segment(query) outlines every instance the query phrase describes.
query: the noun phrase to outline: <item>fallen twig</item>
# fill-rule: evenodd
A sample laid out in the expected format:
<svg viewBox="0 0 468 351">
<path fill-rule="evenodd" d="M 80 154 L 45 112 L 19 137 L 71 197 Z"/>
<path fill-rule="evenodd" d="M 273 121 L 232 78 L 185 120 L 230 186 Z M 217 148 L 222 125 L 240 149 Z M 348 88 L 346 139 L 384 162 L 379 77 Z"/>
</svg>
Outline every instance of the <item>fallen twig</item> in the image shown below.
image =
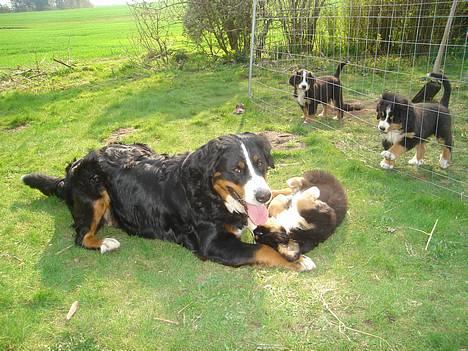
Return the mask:
<svg viewBox="0 0 468 351">
<path fill-rule="evenodd" d="M 76 312 L 79 306 L 79 302 L 77 301 L 75 301 L 71 306 L 69 310 L 69 311 L 66 316 L 66 320 L 70 320 Z"/>
<path fill-rule="evenodd" d="M 54 61 L 67 67 L 72 69 L 74 68 L 73 65 L 70 65 L 62 61 L 55 58 L 53 58 L 53 62 Z"/>
<path fill-rule="evenodd" d="M 8 253 L 2 253 L 1 252 L 0 257 L 5 257 L 12 258 L 16 260 L 21 263 L 24 263 L 24 261 L 16 256 Z"/>
<path fill-rule="evenodd" d="M 177 325 L 180 324 L 176 321 L 169 320 L 161 318 L 155 317 L 154 318 L 154 319 L 159 321 L 171 324 Z"/>
<path fill-rule="evenodd" d="M 324 298 L 322 293 L 320 293 L 320 298 L 322 303 L 325 308 L 338 322 L 339 331 L 343 334 L 349 339 L 349 337 L 343 332 L 342 328 L 351 331 L 364 335 L 376 338 L 384 342 L 389 346 L 392 351 L 393 349 L 387 340 L 377 335 L 376 335 L 347 326 L 331 309 L 328 305 L 328 304 Z"/>
<path fill-rule="evenodd" d="M 75 245 L 72 245 L 74 244 L 70 245 L 62 249 L 55 253 L 55 255 L 58 255 L 69 249 Z"/>
<path fill-rule="evenodd" d="M 435 222 L 433 227 L 430 233 L 428 233 L 422 230 L 416 228 L 408 227 L 408 229 L 411 229 L 425 234 L 428 235 L 428 239 L 426 243 L 425 250 L 426 252 L 428 249 L 428 247 L 431 240 L 439 219 L 438 218 Z"/>
</svg>

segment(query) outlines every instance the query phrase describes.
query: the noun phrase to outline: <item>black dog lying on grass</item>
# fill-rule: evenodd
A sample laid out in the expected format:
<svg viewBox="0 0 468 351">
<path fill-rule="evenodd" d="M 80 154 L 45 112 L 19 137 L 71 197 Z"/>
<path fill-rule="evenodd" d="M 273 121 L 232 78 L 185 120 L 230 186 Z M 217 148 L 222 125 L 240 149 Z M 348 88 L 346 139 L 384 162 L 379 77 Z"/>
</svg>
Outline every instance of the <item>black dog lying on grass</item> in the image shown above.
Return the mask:
<svg viewBox="0 0 468 351">
<path fill-rule="evenodd" d="M 271 191 L 265 180 L 267 169 L 274 167 L 270 144 L 266 138 L 250 133 L 227 135 L 214 139 L 192 152 L 174 156 L 156 153 L 144 144 L 125 145 L 121 144 L 112 144 L 91 152 L 87 156 L 72 163 L 67 167 L 65 177 L 54 177 L 35 173 L 24 176 L 23 180 L 26 185 L 39 190 L 47 196 L 53 195 L 64 199 L 73 217 L 76 232 L 75 243 L 85 248 L 97 250 L 103 253 L 118 249 L 121 244 L 114 238 L 99 239 L 96 234 L 102 225 L 115 224 L 129 234 L 148 238 L 172 241 L 185 247 L 200 257 L 231 266 L 255 264 L 287 268 L 298 271 L 306 271 L 313 268 L 313 262 L 307 256 L 299 256 L 294 260 L 287 260 L 270 246 L 262 244 L 248 244 L 240 241 L 240 233 L 250 222 L 254 225 L 264 224 L 269 217 L 265 204 L 271 199 Z"/>
</svg>

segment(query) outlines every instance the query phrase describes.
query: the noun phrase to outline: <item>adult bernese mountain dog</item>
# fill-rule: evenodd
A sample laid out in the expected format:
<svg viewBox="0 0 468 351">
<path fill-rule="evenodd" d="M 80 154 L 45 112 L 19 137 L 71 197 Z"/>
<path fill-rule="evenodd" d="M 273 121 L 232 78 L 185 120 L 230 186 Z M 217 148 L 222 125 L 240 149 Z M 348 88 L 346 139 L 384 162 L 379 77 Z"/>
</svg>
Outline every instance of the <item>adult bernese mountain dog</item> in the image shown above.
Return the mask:
<svg viewBox="0 0 468 351">
<path fill-rule="evenodd" d="M 274 167 L 270 144 L 266 138 L 250 133 L 223 136 L 210 141 L 193 152 L 172 156 L 156 153 L 144 144 L 112 144 L 91 152 L 83 158 L 73 162 L 67 167 L 65 178 L 59 178 L 35 173 L 24 176 L 22 181 L 28 186 L 38 189 L 47 196 L 55 195 L 65 201 L 73 217 L 76 234 L 75 243 L 85 248 L 98 250 L 103 253 L 117 249 L 121 244 L 114 238 L 99 239 L 96 234 L 103 224 L 114 224 L 132 235 L 175 242 L 194 252 L 198 257 L 231 266 L 255 264 L 287 268 L 298 271 L 305 271 L 313 268 L 313 262 L 305 255 L 292 262 L 286 259 L 271 247 L 263 244 L 250 244 L 240 241 L 240 232 L 250 223 L 255 226 L 266 222 L 268 215 L 265 204 L 271 199 L 271 191 L 265 179 L 267 169 Z"/>
<path fill-rule="evenodd" d="M 382 143 L 384 150 L 381 154 L 384 158 L 380 163 L 381 168 L 388 169 L 394 168 L 396 159 L 406 151 L 416 147 L 415 157 L 408 161 L 409 164 L 418 166 L 423 164 L 427 139 L 434 134 L 438 141 L 443 147 L 439 160 L 439 164 L 442 169 L 448 168 L 453 145 L 452 128 L 452 122 L 448 107 L 451 91 L 451 86 L 446 76 L 438 73 L 429 73 L 430 78 L 441 80 L 444 88 L 444 93 L 439 103 L 426 102 L 422 103 L 411 103 L 403 96 L 390 92 L 385 92 L 379 100 L 376 107 L 377 120 L 379 120 L 377 127 L 382 135 Z"/>
<path fill-rule="evenodd" d="M 271 201 L 268 208 L 270 217 L 267 223 L 255 227 L 254 234 L 257 242 L 265 244 L 274 248 L 290 261 L 295 261 L 303 254 L 309 251 L 330 237 L 344 219 L 347 211 L 347 196 L 344 188 L 334 176 L 324 171 L 315 170 L 304 173 L 303 177 L 295 177 L 288 180 L 288 188 L 276 191 L 277 195 Z"/>
<path fill-rule="evenodd" d="M 339 78 L 343 67 L 350 61 L 346 61 L 339 64 L 334 74 L 325 76 L 315 77 L 311 72 L 304 69 L 295 72 L 289 79 L 289 84 L 294 87 L 293 95 L 297 101 L 303 113 L 304 124 L 312 121 L 317 111 L 318 104 L 322 104 L 323 110 L 319 116 L 325 116 L 335 109 L 337 113 L 337 119 L 342 120 L 344 111 L 360 110 L 360 106 L 355 106 L 351 104 L 344 103 L 341 82 Z"/>
</svg>

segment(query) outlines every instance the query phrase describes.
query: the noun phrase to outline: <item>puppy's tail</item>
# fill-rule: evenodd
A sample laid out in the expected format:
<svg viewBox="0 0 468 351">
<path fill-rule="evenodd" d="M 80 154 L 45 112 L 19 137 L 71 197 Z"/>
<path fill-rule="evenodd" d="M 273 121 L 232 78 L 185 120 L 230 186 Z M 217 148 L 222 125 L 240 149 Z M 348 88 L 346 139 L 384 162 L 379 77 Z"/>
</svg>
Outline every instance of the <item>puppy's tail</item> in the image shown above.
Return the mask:
<svg viewBox="0 0 468 351">
<path fill-rule="evenodd" d="M 55 196 L 62 199 L 64 198 L 64 179 L 37 173 L 32 173 L 26 175 L 22 177 L 22 181 L 27 185 L 32 188 L 37 189 L 47 196 Z"/>
<path fill-rule="evenodd" d="M 451 85 L 447 77 L 444 75 L 440 73 L 435 73 L 433 72 L 428 74 L 429 77 L 437 80 L 441 81 L 444 88 L 444 93 L 440 101 L 440 104 L 448 108 L 450 98 L 451 94 Z"/>
<path fill-rule="evenodd" d="M 347 103 L 343 103 L 342 107 L 344 111 L 354 111 L 361 110 L 364 108 L 358 103 L 353 103 L 351 104 Z"/>
<path fill-rule="evenodd" d="M 346 62 L 340 62 L 335 73 L 334 72 L 334 77 L 339 78 L 339 77 L 344 66 L 349 63 L 349 60 L 344 61 Z"/>
</svg>

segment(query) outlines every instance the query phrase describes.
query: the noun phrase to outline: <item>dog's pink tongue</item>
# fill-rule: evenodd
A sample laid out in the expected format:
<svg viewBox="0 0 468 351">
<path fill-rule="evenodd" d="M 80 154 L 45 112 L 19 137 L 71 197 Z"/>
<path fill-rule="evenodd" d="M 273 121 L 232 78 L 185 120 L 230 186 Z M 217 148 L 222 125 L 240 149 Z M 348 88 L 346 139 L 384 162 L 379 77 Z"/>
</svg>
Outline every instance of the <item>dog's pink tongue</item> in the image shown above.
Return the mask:
<svg viewBox="0 0 468 351">
<path fill-rule="evenodd" d="M 254 225 L 262 225 L 266 223 L 268 219 L 268 211 L 265 205 L 255 205 L 248 203 L 246 203 L 247 207 L 248 215 Z"/>
</svg>

